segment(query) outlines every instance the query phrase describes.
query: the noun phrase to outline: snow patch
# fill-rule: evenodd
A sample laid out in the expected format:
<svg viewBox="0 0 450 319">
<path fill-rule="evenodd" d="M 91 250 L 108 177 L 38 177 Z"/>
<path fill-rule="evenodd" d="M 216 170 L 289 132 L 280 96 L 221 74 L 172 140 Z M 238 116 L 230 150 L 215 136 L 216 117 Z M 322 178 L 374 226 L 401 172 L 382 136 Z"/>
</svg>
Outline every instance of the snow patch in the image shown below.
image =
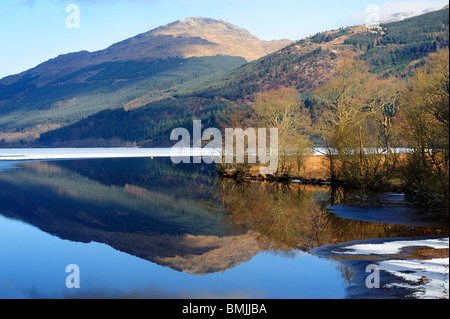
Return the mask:
<svg viewBox="0 0 450 319">
<path fill-rule="evenodd" d="M 345 247 L 346 249 L 345 251 L 341 251 L 338 253 L 349 254 L 367 255 L 372 254 L 383 254 L 383 255 L 399 253 L 402 248 L 416 246 L 424 246 L 432 248 L 437 249 L 449 248 L 449 238 L 441 238 L 437 239 L 415 240 L 395 241 L 385 242 L 377 244 L 357 244 Z"/>
<path fill-rule="evenodd" d="M 398 287 L 407 288 L 413 290 L 412 297 L 419 299 L 449 299 L 449 258 L 435 258 L 437 259 L 425 260 L 390 260 L 378 262 L 379 268 L 405 280 L 407 282 L 401 284 L 395 283 L 388 284 L 384 286 L 385 288 Z"/>
<path fill-rule="evenodd" d="M 411 297 L 419 299 L 449 299 L 449 257 L 445 258 L 437 258 L 425 260 L 413 259 L 391 259 L 375 262 L 380 269 L 402 279 L 403 283 L 393 283 L 387 284 L 382 288 L 390 288 L 397 287 L 410 289 L 412 293 Z M 346 246 L 344 251 L 340 251 L 337 253 L 355 255 L 387 255 L 396 254 L 400 252 L 402 248 L 422 246 L 437 249 L 442 249 L 449 248 L 449 238 L 439 238 L 437 239 L 413 240 L 401 240 L 370 244 L 358 244 Z"/>
<path fill-rule="evenodd" d="M 148 157 L 195 156 L 217 156 L 218 152 L 210 148 L 44 148 L 40 149 L 22 148 L 16 149 L 0 149 L 0 160 L 9 161 L 43 160 L 58 159 L 84 159 L 107 158 L 127 158 Z"/>
</svg>

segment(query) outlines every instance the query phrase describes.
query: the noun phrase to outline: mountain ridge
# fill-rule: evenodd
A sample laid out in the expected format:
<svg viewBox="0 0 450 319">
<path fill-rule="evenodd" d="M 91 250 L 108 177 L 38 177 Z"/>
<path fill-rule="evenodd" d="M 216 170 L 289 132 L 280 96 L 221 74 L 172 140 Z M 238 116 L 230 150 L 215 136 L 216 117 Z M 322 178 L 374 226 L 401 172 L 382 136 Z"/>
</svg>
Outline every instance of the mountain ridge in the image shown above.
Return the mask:
<svg viewBox="0 0 450 319">
<path fill-rule="evenodd" d="M 79 69 L 103 63 L 125 61 L 149 61 L 176 57 L 184 58 L 222 55 L 243 57 L 248 61 L 252 61 L 277 50 L 293 42 L 288 39 L 268 41 L 260 40 L 249 32 L 221 19 L 217 19 L 198 17 L 192 17 L 182 20 L 178 20 L 118 42 L 104 49 L 91 52 L 85 50 L 61 55 L 43 62 L 31 69 L 0 79 L 0 84 L 9 85 L 26 77 L 30 78 L 37 77 L 43 81 L 32 81 L 38 86 L 46 85 L 51 77 L 67 75 Z"/>
</svg>

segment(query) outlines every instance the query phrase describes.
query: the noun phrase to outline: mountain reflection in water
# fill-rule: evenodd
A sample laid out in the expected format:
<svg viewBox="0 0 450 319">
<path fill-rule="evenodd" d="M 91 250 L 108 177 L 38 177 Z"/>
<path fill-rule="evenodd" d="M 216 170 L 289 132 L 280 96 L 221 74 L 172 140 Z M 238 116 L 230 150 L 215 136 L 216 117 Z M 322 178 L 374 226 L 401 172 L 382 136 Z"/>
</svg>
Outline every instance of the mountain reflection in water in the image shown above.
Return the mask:
<svg viewBox="0 0 450 319">
<path fill-rule="evenodd" d="M 23 221 L 60 238 L 84 243 L 97 242 L 106 244 L 118 250 L 178 271 L 199 275 L 225 271 L 251 259 L 263 250 L 268 250 L 288 254 L 294 250 L 308 251 L 316 247 L 359 239 L 422 236 L 443 234 L 444 230 L 422 227 L 414 227 L 397 224 L 386 224 L 342 219 L 328 212 L 326 207 L 336 194 L 326 186 L 311 186 L 294 183 L 283 184 L 246 181 L 223 180 L 217 177 L 212 166 L 203 165 L 173 164 L 168 158 L 148 159 L 77 160 L 21 163 L 19 168 L 0 172 L 0 211 L 3 216 Z"/>
</svg>

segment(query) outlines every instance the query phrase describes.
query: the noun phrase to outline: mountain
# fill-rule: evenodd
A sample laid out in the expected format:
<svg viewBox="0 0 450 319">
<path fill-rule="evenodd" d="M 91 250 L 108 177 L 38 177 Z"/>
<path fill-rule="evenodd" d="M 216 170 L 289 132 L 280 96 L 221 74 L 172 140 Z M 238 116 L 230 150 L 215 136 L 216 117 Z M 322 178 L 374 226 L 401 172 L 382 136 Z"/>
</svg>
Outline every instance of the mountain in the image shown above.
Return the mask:
<svg viewBox="0 0 450 319">
<path fill-rule="evenodd" d="M 32 140 L 44 132 L 76 122 L 85 117 L 106 109 L 123 108 L 134 108 L 149 102 L 170 96 L 178 89 L 202 78 L 223 72 L 249 61 L 259 58 L 288 44 L 289 40 L 273 41 L 262 41 L 243 29 L 221 20 L 196 17 L 174 22 L 112 45 L 106 49 L 94 52 L 83 51 L 61 55 L 24 72 L 0 79 L 0 130 L 1 134 L 0 139 L 5 141 Z"/>
<path fill-rule="evenodd" d="M 448 8 L 391 23 L 382 24 L 376 29 L 363 26 L 352 26 L 320 33 L 290 44 L 276 51 L 249 62 L 242 57 L 211 56 L 207 57 L 181 57 L 150 61 L 109 62 L 80 70 L 37 91 L 54 88 L 56 92 L 44 91 L 59 96 L 53 104 L 41 105 L 40 111 L 30 112 L 28 104 L 23 102 L 27 98 L 19 95 L 17 101 L 8 105 L 28 111 L 25 116 L 19 111 L 1 114 L 9 106 L 0 104 L 0 130 L 9 130 L 9 135 L 2 135 L 16 140 L 27 134 L 34 145 L 57 146 L 117 146 L 128 145 L 151 146 L 167 146 L 171 143 L 169 136 L 174 127 L 192 127 L 192 119 L 201 119 L 205 127 L 215 126 L 225 110 L 233 104 L 245 108 L 250 105 L 256 93 L 263 90 L 282 87 L 295 87 L 303 96 L 307 106 L 315 90 L 334 76 L 337 63 L 345 56 L 352 55 L 365 60 L 373 72 L 386 75 L 407 76 L 430 53 L 449 46 L 449 13 Z M 187 30 L 207 30 L 206 26 L 194 28 L 191 24 L 200 24 L 198 18 L 192 18 L 156 29 L 111 47 L 118 52 L 120 47 L 126 48 L 130 41 L 137 41 L 141 38 L 152 38 L 175 34 L 177 39 L 186 35 Z M 225 30 L 232 29 L 236 39 L 255 39 L 244 30 L 237 31 L 229 24 L 212 19 L 201 19 L 202 25 L 218 24 L 224 28 L 214 27 L 204 35 L 197 33 L 191 35 L 208 42 L 227 43 Z M 32 104 L 36 107 L 43 96 L 48 104 L 48 94 L 36 94 Z M 80 95 L 80 90 L 73 90 L 77 86 L 82 87 L 84 95 Z M 11 113 L 17 115 L 13 122 Z M 205 50 L 212 48 L 205 44 Z M 2 88 L 0 83 L 0 97 Z M 63 84 L 70 82 L 69 86 Z"/>
<path fill-rule="evenodd" d="M 387 75 L 400 75 L 404 76 L 411 72 L 422 59 L 430 53 L 449 46 L 449 9 L 447 8 L 397 22 L 382 24 L 376 29 L 363 26 L 353 26 L 319 33 L 291 44 L 278 51 L 252 62 L 239 66 L 223 75 L 218 75 L 215 80 L 196 87 L 189 93 L 200 97 L 211 98 L 217 96 L 234 101 L 240 101 L 251 100 L 252 96 L 258 91 L 290 86 L 294 87 L 306 97 L 310 95 L 315 89 L 333 77 L 337 63 L 344 56 L 349 55 L 356 56 L 366 61 L 372 69 L 372 72 Z"/>
<path fill-rule="evenodd" d="M 410 18 L 422 15 L 426 13 L 435 11 L 435 9 L 424 9 L 426 10 L 421 10 L 405 12 L 399 12 L 382 18 L 377 22 L 382 24 L 400 21 Z"/>
<path fill-rule="evenodd" d="M 195 17 L 171 23 L 112 45 L 106 49 L 94 52 L 83 51 L 62 55 L 43 63 L 32 69 L 19 74 L 6 77 L 0 80 L 0 84 L 10 85 L 26 78 L 33 78 L 32 83 L 39 87 L 47 84 L 56 77 L 60 77 L 90 66 L 111 62 L 138 61 L 152 61 L 176 57 L 181 58 L 212 56 L 218 55 L 243 57 L 248 61 L 252 61 L 277 50 L 292 42 L 288 40 L 272 41 L 262 41 L 245 30 L 219 19 Z"/>
<path fill-rule="evenodd" d="M 375 72 L 402 73 L 407 72 L 408 68 L 414 68 L 416 64 L 420 62 L 423 57 L 441 48 L 445 48 L 449 46 L 449 8 L 426 13 L 418 16 L 391 23 L 381 24 L 379 28 L 370 30 L 354 36 L 344 42 L 362 51 L 361 58 L 367 61 L 373 68 Z"/>
<path fill-rule="evenodd" d="M 118 54 L 115 52 L 126 52 L 131 48 L 133 48 L 133 56 L 139 58 L 145 58 L 149 56 L 160 58 L 171 56 L 176 56 L 185 58 L 217 55 L 236 56 L 244 57 L 248 61 L 252 61 L 275 51 L 293 42 L 289 40 L 269 41 L 263 41 L 259 39 L 246 30 L 220 19 L 216 19 L 196 17 L 192 17 L 163 26 L 116 44 L 107 49 L 113 55 Z M 158 42 L 153 40 L 158 38 Z M 137 48 L 137 53 L 134 52 Z M 177 41 L 173 42 L 175 38 Z"/>
</svg>

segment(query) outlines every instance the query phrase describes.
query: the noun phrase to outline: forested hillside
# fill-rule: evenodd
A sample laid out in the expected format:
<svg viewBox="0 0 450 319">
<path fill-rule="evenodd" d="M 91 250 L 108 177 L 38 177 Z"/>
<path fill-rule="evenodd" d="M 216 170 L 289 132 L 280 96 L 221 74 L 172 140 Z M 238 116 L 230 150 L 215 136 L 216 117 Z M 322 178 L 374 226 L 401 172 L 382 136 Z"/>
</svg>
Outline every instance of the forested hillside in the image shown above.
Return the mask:
<svg viewBox="0 0 450 319">
<path fill-rule="evenodd" d="M 40 135 L 39 145 L 69 145 L 88 146 L 101 144 L 155 146 L 170 145 L 169 135 L 172 129 L 181 126 L 189 129 L 192 125 L 192 118 L 202 119 L 205 126 L 217 126 L 223 114 L 236 107 L 242 110 L 248 109 L 252 104 L 258 92 L 285 87 L 295 88 L 301 95 L 307 106 L 311 105 L 314 92 L 334 77 L 338 63 L 348 57 L 358 57 L 368 65 L 371 73 L 386 76 L 409 77 L 428 54 L 448 46 L 449 22 L 449 8 L 402 21 L 382 25 L 378 28 L 369 29 L 363 26 L 355 26 L 321 33 L 291 44 L 276 52 L 249 63 L 243 64 L 224 73 L 218 73 L 180 87 L 170 97 L 147 103 L 140 109 L 130 109 L 106 110 L 74 124 Z"/>
<path fill-rule="evenodd" d="M 201 78 L 207 78 L 214 74 L 223 72 L 246 62 L 243 58 L 235 57 L 216 56 L 184 59 L 174 58 L 148 62 L 129 61 L 125 62 L 110 62 L 82 69 L 64 76 L 56 78 L 51 82 L 41 87 L 27 83 L 33 79 L 19 81 L 11 85 L 0 85 L 0 95 L 3 99 L 0 103 L 0 123 L 3 139 L 8 139 L 8 136 L 15 137 L 13 133 L 39 126 L 44 133 L 52 124 L 63 126 L 76 122 L 103 110 L 108 109 L 124 108 L 128 109 L 140 106 L 149 102 L 165 98 L 171 95 L 184 86 L 192 85 Z"/>
<path fill-rule="evenodd" d="M 133 109 L 154 101 L 169 97 L 179 90 L 194 86 L 199 80 L 208 81 L 211 77 L 275 51 L 293 41 L 286 40 L 264 41 L 259 39 L 246 30 L 219 19 L 195 17 L 168 24 L 114 44 L 105 49 L 93 52 L 83 51 L 60 55 L 23 72 L 0 79 L 0 141 L 22 145 L 36 140 L 42 133 L 66 126 L 106 109 L 123 108 L 127 110 Z"/>
<path fill-rule="evenodd" d="M 383 72 L 387 71 L 392 73 L 403 72 L 413 60 L 419 59 L 433 52 L 440 48 L 448 47 L 449 43 L 449 10 L 447 9 L 429 13 L 402 21 L 388 24 L 382 24 L 379 28 L 375 28 L 371 31 L 359 34 L 349 39 L 345 40 L 345 44 L 351 44 L 356 48 L 364 52 L 361 56 L 362 59 L 367 61 L 373 67 L 375 72 Z"/>
<path fill-rule="evenodd" d="M 222 115 L 222 111 L 227 107 L 227 102 L 218 100 L 190 97 L 183 98 L 169 98 L 151 103 L 144 107 L 129 111 L 122 108 L 114 110 L 105 110 L 69 126 L 42 134 L 39 140 L 40 145 L 67 146 L 115 146 L 128 145 L 155 146 L 170 146 L 174 142 L 169 139 L 171 130 L 176 127 L 192 128 L 193 119 L 202 119 L 202 123 L 210 127 L 215 125 L 215 120 Z"/>
</svg>

